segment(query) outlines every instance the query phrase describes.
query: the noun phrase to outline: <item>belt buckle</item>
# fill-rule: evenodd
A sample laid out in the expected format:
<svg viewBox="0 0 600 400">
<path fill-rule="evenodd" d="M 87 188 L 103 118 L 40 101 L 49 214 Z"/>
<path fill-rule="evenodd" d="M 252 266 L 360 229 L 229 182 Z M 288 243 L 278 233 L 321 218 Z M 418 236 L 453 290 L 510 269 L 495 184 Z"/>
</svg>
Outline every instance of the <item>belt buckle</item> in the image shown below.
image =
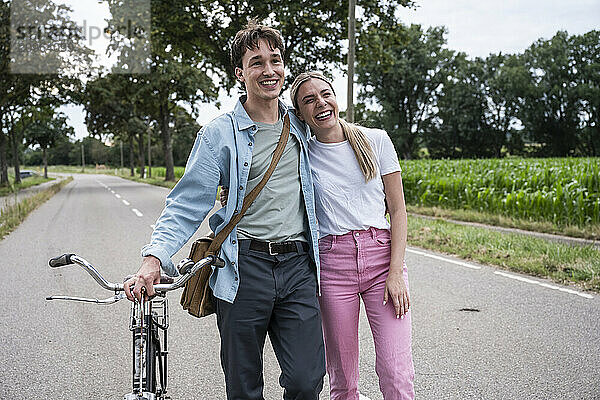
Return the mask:
<svg viewBox="0 0 600 400">
<path fill-rule="evenodd" d="M 280 253 L 276 252 L 274 253 L 272 249 L 272 245 L 275 243 L 272 242 L 267 242 L 268 244 L 269 255 L 275 256 L 273 255 L 277 255 Z"/>
</svg>

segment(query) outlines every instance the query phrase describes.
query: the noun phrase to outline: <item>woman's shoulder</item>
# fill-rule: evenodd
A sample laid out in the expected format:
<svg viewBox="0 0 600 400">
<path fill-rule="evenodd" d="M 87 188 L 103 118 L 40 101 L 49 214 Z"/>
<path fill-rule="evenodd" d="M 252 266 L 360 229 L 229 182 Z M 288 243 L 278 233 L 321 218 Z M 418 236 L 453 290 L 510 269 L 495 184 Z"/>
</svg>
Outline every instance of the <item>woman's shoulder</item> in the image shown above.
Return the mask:
<svg viewBox="0 0 600 400">
<path fill-rule="evenodd" d="M 385 130 L 378 128 L 374 128 L 366 127 L 358 125 L 358 128 L 365 133 L 366 136 L 370 138 L 381 140 L 381 138 L 388 136 L 387 132 Z"/>
<path fill-rule="evenodd" d="M 358 127 L 365 135 L 371 144 L 373 146 L 377 149 L 381 149 L 384 144 L 390 140 L 389 136 L 385 130 L 377 128 L 373 128 L 358 126 Z"/>
</svg>

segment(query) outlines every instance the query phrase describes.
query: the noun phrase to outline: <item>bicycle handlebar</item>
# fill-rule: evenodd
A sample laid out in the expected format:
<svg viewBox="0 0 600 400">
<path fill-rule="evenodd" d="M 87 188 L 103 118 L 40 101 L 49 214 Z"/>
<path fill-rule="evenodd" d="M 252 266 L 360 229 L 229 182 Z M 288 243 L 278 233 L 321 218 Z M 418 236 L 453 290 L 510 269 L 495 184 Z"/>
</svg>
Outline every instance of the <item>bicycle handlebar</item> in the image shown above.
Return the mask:
<svg viewBox="0 0 600 400">
<path fill-rule="evenodd" d="M 90 274 L 99 285 L 105 289 L 117 292 L 124 290 L 124 285 L 119 283 L 113 283 L 109 282 L 95 269 L 93 265 L 83 258 L 74 254 L 63 254 L 62 256 L 56 257 L 49 260 L 49 265 L 54 268 L 72 264 L 76 264 L 80 266 Z M 200 260 L 194 264 L 192 260 L 184 259 L 181 263 L 193 264 L 192 268 L 186 268 L 184 272 L 173 283 L 165 284 L 155 284 L 154 288 L 155 292 L 164 293 L 183 287 L 188 280 L 199 270 L 212 264 L 218 264 L 217 266 L 221 266 L 222 261 L 216 257 L 211 255 Z"/>
<path fill-rule="evenodd" d="M 68 265 L 72 264 L 71 257 L 75 254 L 63 254 L 63 255 L 49 259 L 49 266 L 54 268 Z"/>
</svg>

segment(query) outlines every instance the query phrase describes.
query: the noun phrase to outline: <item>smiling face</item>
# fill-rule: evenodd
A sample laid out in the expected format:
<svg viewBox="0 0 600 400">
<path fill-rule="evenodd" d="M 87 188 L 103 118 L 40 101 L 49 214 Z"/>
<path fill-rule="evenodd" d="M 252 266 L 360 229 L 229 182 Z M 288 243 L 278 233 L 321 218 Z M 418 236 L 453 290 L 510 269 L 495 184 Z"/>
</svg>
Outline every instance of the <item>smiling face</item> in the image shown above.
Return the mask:
<svg viewBox="0 0 600 400">
<path fill-rule="evenodd" d="M 272 47 L 266 39 L 259 39 L 257 48 L 247 49 L 242 58 L 242 67 L 236 67 L 235 72 L 237 79 L 245 85 L 249 101 L 258 101 L 256 100 L 268 101 L 277 99 L 282 89 L 284 81 L 284 66 L 280 49 Z"/>
<path fill-rule="evenodd" d="M 331 86 L 326 82 L 317 78 L 311 78 L 300 85 L 296 93 L 297 108 L 297 113 L 299 118 L 307 123 L 313 132 L 317 133 L 339 128 L 339 110 L 335 95 Z"/>
</svg>

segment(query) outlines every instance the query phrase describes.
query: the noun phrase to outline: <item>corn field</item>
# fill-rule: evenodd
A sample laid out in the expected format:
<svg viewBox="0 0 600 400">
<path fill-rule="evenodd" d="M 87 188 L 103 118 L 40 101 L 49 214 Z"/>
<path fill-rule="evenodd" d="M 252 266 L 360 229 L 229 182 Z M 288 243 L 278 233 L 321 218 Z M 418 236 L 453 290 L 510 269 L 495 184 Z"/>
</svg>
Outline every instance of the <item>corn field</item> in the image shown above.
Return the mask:
<svg viewBox="0 0 600 400">
<path fill-rule="evenodd" d="M 549 158 L 547 159 L 496 159 L 474 160 L 415 160 L 401 161 L 405 195 L 407 204 L 413 205 L 475 210 L 538 221 L 549 221 L 559 226 L 572 225 L 583 226 L 600 223 L 600 158 Z"/>
</svg>

